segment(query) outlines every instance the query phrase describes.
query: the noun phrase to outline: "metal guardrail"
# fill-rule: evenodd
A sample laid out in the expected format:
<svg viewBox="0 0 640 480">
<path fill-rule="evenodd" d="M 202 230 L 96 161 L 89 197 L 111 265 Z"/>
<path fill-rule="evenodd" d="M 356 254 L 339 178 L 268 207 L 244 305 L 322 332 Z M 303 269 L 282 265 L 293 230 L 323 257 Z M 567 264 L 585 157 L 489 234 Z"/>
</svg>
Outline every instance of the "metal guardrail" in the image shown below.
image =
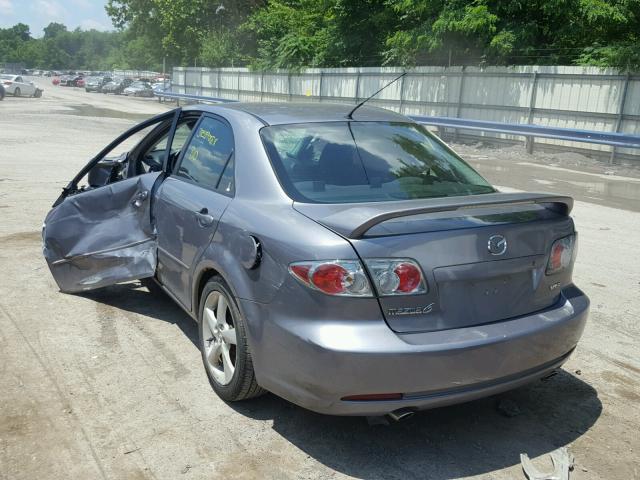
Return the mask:
<svg viewBox="0 0 640 480">
<path fill-rule="evenodd" d="M 463 130 L 478 130 L 529 137 L 551 138 L 560 140 L 607 145 L 626 148 L 640 148 L 640 136 L 621 133 L 614 133 L 544 126 L 532 124 L 512 124 L 496 122 L 444 117 L 411 116 L 412 119 L 419 123 L 445 128 L 453 128 Z"/>
<path fill-rule="evenodd" d="M 408 116 L 413 120 L 422 124 L 444 128 L 452 128 L 458 130 L 476 130 L 529 137 L 550 138 L 559 140 L 597 144 L 626 148 L 640 148 L 640 135 L 625 134 L 553 127 L 530 124 L 513 124 L 497 122 L 466 119 L 446 117 L 422 116 Z M 160 99 L 165 98 L 179 100 L 188 100 L 221 103 L 238 103 L 234 100 L 190 94 L 185 94 L 163 91 L 154 93 Z"/>
<path fill-rule="evenodd" d="M 233 100 L 213 97 L 203 96 L 191 94 L 184 94 L 167 91 L 158 91 L 154 92 L 155 96 L 161 100 L 165 98 L 176 100 L 179 102 L 179 100 L 188 100 L 209 102 L 222 103 L 237 103 L 237 100 Z"/>
</svg>

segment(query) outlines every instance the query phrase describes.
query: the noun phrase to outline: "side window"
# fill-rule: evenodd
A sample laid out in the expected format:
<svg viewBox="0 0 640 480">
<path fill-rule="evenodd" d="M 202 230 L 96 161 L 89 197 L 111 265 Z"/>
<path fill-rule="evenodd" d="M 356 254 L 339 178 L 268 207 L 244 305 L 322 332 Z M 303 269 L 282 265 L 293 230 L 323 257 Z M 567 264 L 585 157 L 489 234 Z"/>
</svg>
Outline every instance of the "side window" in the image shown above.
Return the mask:
<svg viewBox="0 0 640 480">
<path fill-rule="evenodd" d="M 179 152 L 182 148 L 190 135 L 193 128 L 198 118 L 192 118 L 194 119 L 189 119 L 178 124 L 175 133 L 172 143 L 172 153 Z M 165 151 L 169 134 L 168 130 L 162 137 L 147 150 L 147 153 L 158 151 Z"/>
<path fill-rule="evenodd" d="M 197 126 L 194 134 L 184 153 L 176 175 L 184 177 L 204 187 L 227 194 L 232 194 L 234 190 L 233 173 L 234 166 L 233 161 L 233 135 L 230 127 L 221 121 L 206 116 Z"/>
<path fill-rule="evenodd" d="M 16 77 L 15 82 L 20 83 L 24 82 L 23 81 L 21 77 Z"/>
</svg>

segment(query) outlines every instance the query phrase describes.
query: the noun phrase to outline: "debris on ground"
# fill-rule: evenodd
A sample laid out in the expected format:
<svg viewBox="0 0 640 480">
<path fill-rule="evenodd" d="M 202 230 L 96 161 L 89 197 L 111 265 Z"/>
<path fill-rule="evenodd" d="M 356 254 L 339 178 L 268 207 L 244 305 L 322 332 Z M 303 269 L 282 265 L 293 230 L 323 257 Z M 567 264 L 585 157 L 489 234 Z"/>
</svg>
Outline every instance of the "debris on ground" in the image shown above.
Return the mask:
<svg viewBox="0 0 640 480">
<path fill-rule="evenodd" d="M 498 411 L 503 415 L 510 418 L 517 416 L 521 414 L 521 410 L 516 402 L 508 398 L 503 398 L 498 401 L 497 407 Z"/>
<path fill-rule="evenodd" d="M 574 462 L 574 457 L 569 451 L 567 447 L 562 447 L 550 453 L 551 458 L 554 468 L 553 472 L 549 473 L 545 473 L 541 472 L 535 467 L 526 453 L 522 453 L 520 456 L 522 468 L 526 476 L 529 480 L 569 480 L 569 471 L 573 470 Z"/>
</svg>

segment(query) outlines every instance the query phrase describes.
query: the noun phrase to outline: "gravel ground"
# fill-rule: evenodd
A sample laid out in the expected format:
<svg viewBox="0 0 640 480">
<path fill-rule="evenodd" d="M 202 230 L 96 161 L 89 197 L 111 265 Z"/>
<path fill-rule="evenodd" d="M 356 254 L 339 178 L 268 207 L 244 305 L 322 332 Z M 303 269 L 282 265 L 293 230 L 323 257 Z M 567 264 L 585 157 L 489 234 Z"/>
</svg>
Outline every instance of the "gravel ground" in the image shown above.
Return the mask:
<svg viewBox="0 0 640 480">
<path fill-rule="evenodd" d="M 640 479 L 638 460 L 640 419 L 640 356 L 638 352 L 640 291 L 640 175 L 631 167 L 626 171 L 566 154 L 527 154 L 519 147 L 500 149 L 466 145 L 453 146 L 495 184 L 503 188 L 568 192 L 577 198 L 574 215 L 580 235 L 580 250 L 574 279 L 592 298 L 592 313 L 582 341 L 560 375 L 504 395 L 458 406 L 423 412 L 398 425 L 369 427 L 363 418 L 330 417 L 308 412 L 272 395 L 236 405 L 225 404 L 210 390 L 195 343 L 196 325 L 169 299 L 133 283 L 76 296 L 59 293 L 41 255 L 40 226 L 59 190 L 92 155 L 135 120 L 167 109 L 153 100 L 123 98 L 46 85 L 43 99 L 7 98 L 0 105 L 0 392 L 0 479 L 214 479 L 329 479 L 524 478 L 518 456 L 525 451 L 541 468 L 548 465 L 548 452 L 567 445 L 575 457 L 574 479 Z"/>
</svg>

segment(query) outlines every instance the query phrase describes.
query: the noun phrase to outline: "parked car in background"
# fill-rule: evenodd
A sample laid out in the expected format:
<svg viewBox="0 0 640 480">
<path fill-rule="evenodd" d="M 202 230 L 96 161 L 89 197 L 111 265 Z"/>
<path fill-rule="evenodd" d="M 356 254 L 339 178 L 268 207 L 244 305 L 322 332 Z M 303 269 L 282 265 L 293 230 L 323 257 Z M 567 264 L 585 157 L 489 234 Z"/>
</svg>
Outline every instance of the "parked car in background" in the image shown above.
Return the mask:
<svg viewBox="0 0 640 480">
<path fill-rule="evenodd" d="M 58 76 L 54 76 L 51 81 L 54 86 L 59 86 L 60 82 L 60 77 Z"/>
<path fill-rule="evenodd" d="M 77 78 L 75 82 L 75 86 L 80 88 L 84 88 L 85 86 L 86 81 L 85 77 L 79 77 L 81 78 Z"/>
<path fill-rule="evenodd" d="M 107 83 L 102 87 L 101 92 L 107 94 L 107 93 L 118 94 L 122 94 L 125 88 L 129 87 L 133 83 L 133 79 L 125 78 L 123 79 L 115 79 L 112 81 Z"/>
<path fill-rule="evenodd" d="M 3 84 L 6 93 L 10 94 L 16 97 L 23 96 L 41 97 L 43 90 L 37 87 L 34 82 L 25 80 L 21 75 L 16 75 L 0 74 L 0 80 Z"/>
<path fill-rule="evenodd" d="M 146 97 L 154 97 L 154 92 L 149 83 L 141 81 L 136 81 L 122 91 L 126 96 Z"/>
<path fill-rule="evenodd" d="M 165 81 L 167 82 L 158 82 L 151 85 L 153 91 L 156 92 L 161 92 L 165 90 L 170 90 L 171 86 L 170 81 Z"/>
<path fill-rule="evenodd" d="M 574 352 L 586 323 L 590 301 L 571 279 L 576 253 L 576 231 L 570 214 L 574 200 L 560 194 L 501 193 L 426 128 L 395 112 L 366 106 L 302 103 L 239 103 L 218 105 L 196 105 L 167 112 L 139 124 L 115 139 L 68 183 L 45 220 L 42 233 L 45 260 L 62 292 L 79 292 L 143 278 L 154 279 L 197 323 L 199 349 L 212 387 L 224 401 L 244 400 L 270 391 L 304 407 L 327 414 L 408 416 L 414 411 L 472 400 L 509 390 L 552 375 Z M 130 152 L 109 156 L 142 131 L 150 131 Z"/>
<path fill-rule="evenodd" d="M 103 86 L 108 83 L 112 81 L 112 78 L 108 76 L 90 76 L 85 81 L 85 92 L 100 92 Z"/>
<path fill-rule="evenodd" d="M 73 75 L 64 75 L 60 77 L 60 86 L 65 86 L 74 87 L 79 86 L 78 83 L 79 81 L 83 81 L 84 76 L 80 75 L 75 75 L 71 74 Z"/>
</svg>

